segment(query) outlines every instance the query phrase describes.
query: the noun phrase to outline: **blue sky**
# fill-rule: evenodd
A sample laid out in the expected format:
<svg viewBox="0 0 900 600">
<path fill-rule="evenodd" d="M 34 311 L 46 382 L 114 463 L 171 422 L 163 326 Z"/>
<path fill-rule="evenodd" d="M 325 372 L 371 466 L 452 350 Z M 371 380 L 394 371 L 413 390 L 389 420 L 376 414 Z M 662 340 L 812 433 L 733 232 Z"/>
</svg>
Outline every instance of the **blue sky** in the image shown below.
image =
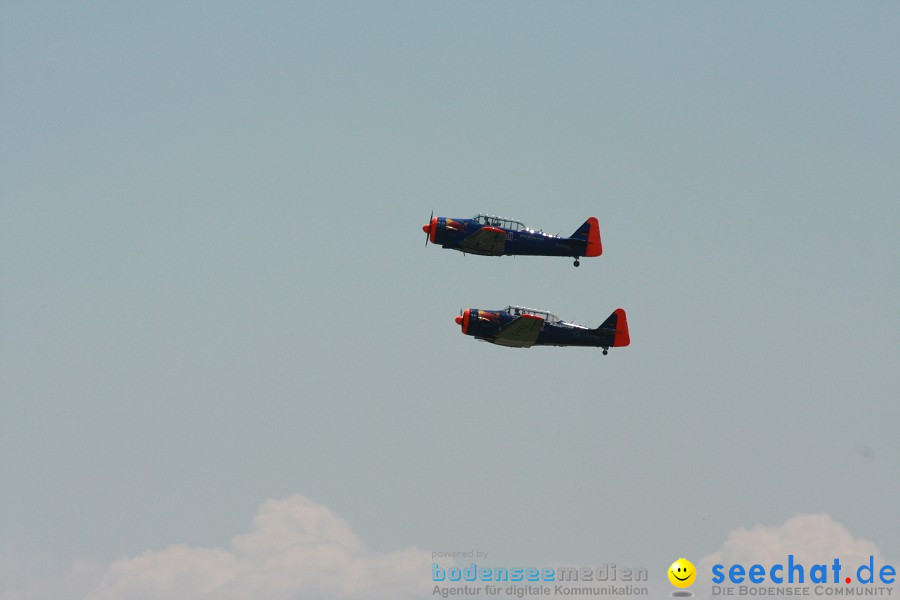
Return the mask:
<svg viewBox="0 0 900 600">
<path fill-rule="evenodd" d="M 0 7 L 0 324 L 0 548 L 37 570 L 50 571 L 84 558 L 104 563 L 177 544 L 220 548 L 243 531 L 264 502 L 301 495 L 333 510 L 376 552 L 484 547 L 501 561 L 668 565 L 675 557 L 713 554 L 736 528 L 779 524 L 796 515 L 824 513 L 892 558 L 900 556 L 900 513 L 886 508 L 898 494 L 898 251 L 900 10 L 896 3 L 317 3 L 17 3 Z M 600 220 L 605 254 L 574 269 L 568 259 L 465 256 L 425 245 L 421 229 L 432 210 L 447 217 L 492 212 L 566 235 L 592 214 Z M 464 339 L 452 321 L 461 307 L 499 308 L 511 303 L 545 308 L 570 321 L 597 324 L 619 305 L 628 311 L 633 346 L 603 355 L 581 349 L 505 349 Z"/>
</svg>

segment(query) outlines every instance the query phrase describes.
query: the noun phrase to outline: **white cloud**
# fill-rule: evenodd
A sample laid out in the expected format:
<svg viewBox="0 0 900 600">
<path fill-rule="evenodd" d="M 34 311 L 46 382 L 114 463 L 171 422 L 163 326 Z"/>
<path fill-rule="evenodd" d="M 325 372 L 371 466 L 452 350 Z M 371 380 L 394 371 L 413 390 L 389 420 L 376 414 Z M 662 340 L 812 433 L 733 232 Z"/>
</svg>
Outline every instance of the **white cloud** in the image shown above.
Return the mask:
<svg viewBox="0 0 900 600">
<path fill-rule="evenodd" d="M 0 600 L 242 600 L 261 597 L 267 600 L 307 599 L 322 600 L 367 600 L 423 598 L 431 596 L 430 555 L 421 549 L 409 548 L 386 553 L 371 552 L 346 522 L 324 506 L 300 495 L 285 499 L 266 501 L 259 509 L 248 532 L 235 536 L 227 548 L 206 548 L 178 545 L 105 564 L 80 561 L 61 574 L 40 578 L 14 578 L 1 584 L 14 587 L 0 592 Z M 842 524 L 825 514 L 795 516 L 780 525 L 736 529 L 727 536 L 721 548 L 697 562 L 699 573 L 709 575 L 714 564 L 783 564 L 790 553 L 802 564 L 830 563 L 836 557 L 845 565 L 861 565 L 874 555 L 876 564 L 889 564 L 872 542 L 854 537 Z M 20 565 L 9 551 L 0 552 L 0 575 L 14 575 Z M 692 589 L 700 597 L 707 596 L 709 586 L 699 580 Z M 663 586 L 661 596 L 671 590 Z"/>
<path fill-rule="evenodd" d="M 418 598 L 428 594 L 430 558 L 426 552 L 413 548 L 382 554 L 371 552 L 346 523 L 326 507 L 302 496 L 295 496 L 287 499 L 266 501 L 260 508 L 248 533 L 235 536 L 228 548 L 199 548 L 180 545 L 119 560 L 106 566 L 79 562 L 63 575 L 0 594 L 2 600 L 72 600 L 175 600 L 186 599 L 231 600 L 261 598 L 275 600 L 291 598 L 344 599 Z"/>
<path fill-rule="evenodd" d="M 755 564 L 760 564 L 767 568 L 776 564 L 787 565 L 788 555 L 793 555 L 795 564 L 805 565 L 806 569 L 817 564 L 831 565 L 836 557 L 844 568 L 841 576 L 853 576 L 856 568 L 869 562 L 869 558 L 873 556 L 877 571 L 879 565 L 890 564 L 872 542 L 855 537 L 840 523 L 827 514 L 803 514 L 791 518 L 782 524 L 769 527 L 758 525 L 750 529 L 739 528 L 731 532 L 719 550 L 702 558 L 697 565 L 699 573 L 711 578 L 713 565 L 722 564 L 726 575 L 731 565 L 740 564 L 746 569 Z M 699 585 L 695 584 L 695 592 L 698 597 L 708 597 L 711 590 L 707 581 Z M 804 587 L 811 587 L 810 581 L 806 578 Z M 723 585 L 731 585 L 726 580 Z M 829 569 L 828 576 L 833 575 Z"/>
<path fill-rule="evenodd" d="M 789 554 L 795 555 L 796 560 L 811 563 L 839 557 L 843 561 L 867 560 L 870 555 L 879 556 L 879 550 L 872 542 L 854 538 L 846 528 L 827 514 L 805 514 L 790 518 L 782 525 L 767 527 L 758 525 L 750 529 L 739 528 L 729 534 L 720 550 L 701 559 L 701 569 L 708 573 L 713 564 L 749 563 L 769 564 L 783 562 Z"/>
</svg>

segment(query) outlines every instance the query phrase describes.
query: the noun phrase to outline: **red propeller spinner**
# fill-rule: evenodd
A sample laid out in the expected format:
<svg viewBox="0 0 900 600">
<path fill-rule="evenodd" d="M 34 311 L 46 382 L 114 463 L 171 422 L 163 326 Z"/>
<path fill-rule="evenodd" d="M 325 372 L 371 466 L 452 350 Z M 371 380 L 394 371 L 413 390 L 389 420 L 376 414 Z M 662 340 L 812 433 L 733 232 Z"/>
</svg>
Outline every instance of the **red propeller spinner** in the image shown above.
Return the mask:
<svg viewBox="0 0 900 600">
<path fill-rule="evenodd" d="M 460 311 L 460 315 L 455 318 L 456 324 L 461 325 L 462 333 L 467 334 L 468 332 L 469 324 L 471 316 L 470 313 L 470 309 L 465 309 L 464 311 Z"/>
</svg>

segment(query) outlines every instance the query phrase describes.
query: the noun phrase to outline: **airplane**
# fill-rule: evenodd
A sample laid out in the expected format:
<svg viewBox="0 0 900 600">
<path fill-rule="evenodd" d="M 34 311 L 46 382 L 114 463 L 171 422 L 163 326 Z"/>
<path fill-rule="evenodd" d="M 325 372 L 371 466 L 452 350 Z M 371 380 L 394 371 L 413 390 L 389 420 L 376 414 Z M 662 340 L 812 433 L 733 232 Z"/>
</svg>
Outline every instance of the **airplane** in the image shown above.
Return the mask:
<svg viewBox="0 0 900 600">
<path fill-rule="evenodd" d="M 433 212 L 428 223 L 421 228 L 426 234 L 426 247 L 430 241 L 443 247 L 473 254 L 494 256 L 514 255 L 573 256 L 575 268 L 581 264 L 579 258 L 601 256 L 602 248 L 598 220 L 591 216 L 569 237 L 562 237 L 527 228 L 523 223 L 515 220 L 480 214 L 470 219 L 434 217 Z"/>
<path fill-rule="evenodd" d="M 624 347 L 630 345 L 630 337 L 625 310 L 619 307 L 598 327 L 593 329 L 565 322 L 549 312 L 516 306 L 510 306 L 500 310 L 482 310 L 471 308 L 461 310 L 455 321 L 461 328 L 463 334 L 471 335 L 482 341 L 510 347 L 527 348 L 535 345 L 578 346 L 598 347 L 603 348 L 603 355 L 608 355 L 608 347 Z"/>
</svg>

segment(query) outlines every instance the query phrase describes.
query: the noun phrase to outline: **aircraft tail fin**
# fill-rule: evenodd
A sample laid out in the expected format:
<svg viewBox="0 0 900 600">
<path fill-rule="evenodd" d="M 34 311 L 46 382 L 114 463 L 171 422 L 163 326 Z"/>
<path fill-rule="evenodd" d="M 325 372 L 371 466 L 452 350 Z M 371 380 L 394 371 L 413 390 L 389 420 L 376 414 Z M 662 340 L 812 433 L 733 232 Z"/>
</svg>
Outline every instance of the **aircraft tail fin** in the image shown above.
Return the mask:
<svg viewBox="0 0 900 600">
<path fill-rule="evenodd" d="M 576 239 L 582 240 L 586 242 L 585 256 L 588 257 L 600 256 L 602 253 L 602 246 L 600 234 L 600 230 L 598 220 L 594 217 L 589 217 L 570 237 Z"/>
<path fill-rule="evenodd" d="M 617 308 L 598 328 L 598 330 L 613 337 L 610 346 L 615 347 L 622 347 L 630 345 L 630 335 L 625 311 L 621 308 Z"/>
</svg>

